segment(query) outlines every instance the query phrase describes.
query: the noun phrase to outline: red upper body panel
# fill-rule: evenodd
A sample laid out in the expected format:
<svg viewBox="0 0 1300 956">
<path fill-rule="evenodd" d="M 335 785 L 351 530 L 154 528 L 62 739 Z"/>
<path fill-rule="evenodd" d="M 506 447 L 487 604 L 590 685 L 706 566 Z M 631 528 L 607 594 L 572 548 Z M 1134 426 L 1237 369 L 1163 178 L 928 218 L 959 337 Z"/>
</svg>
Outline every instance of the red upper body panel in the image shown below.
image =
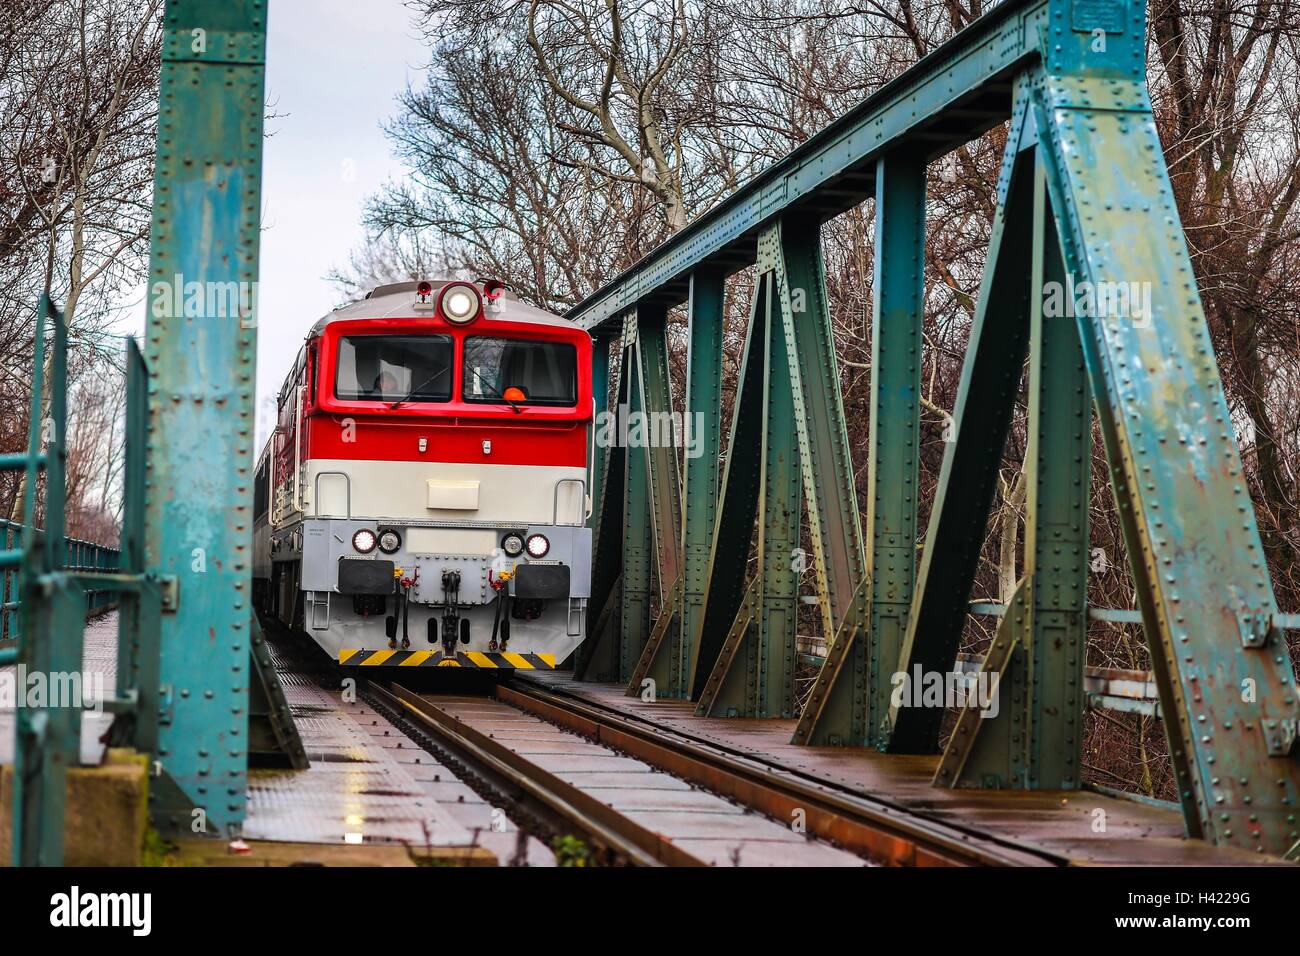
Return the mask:
<svg viewBox="0 0 1300 956">
<path fill-rule="evenodd" d="M 319 336 L 308 340 L 306 360 L 296 387 L 286 390 L 280 417 L 282 432 L 276 443 L 277 474 L 286 475 L 296 445 L 303 461 L 312 458 L 444 462 L 585 467 L 588 447 L 587 426 L 592 420 L 591 339 L 587 333 L 572 326 L 482 318 L 464 327 L 453 325 L 432 314 L 406 318 L 350 319 L 327 323 Z M 413 402 L 392 408 L 389 401 L 339 400 L 333 391 L 340 338 L 375 334 L 392 335 L 438 334 L 455 340 L 450 402 Z M 565 407 L 522 404 L 517 413 L 506 403 L 462 401 L 462 344 L 470 335 L 569 343 L 576 351 L 576 403 Z M 294 435 L 295 405 L 301 394 L 303 435 Z M 484 442 L 491 442 L 490 452 L 484 452 Z M 424 452 L 420 450 L 420 438 L 426 439 Z"/>
</svg>

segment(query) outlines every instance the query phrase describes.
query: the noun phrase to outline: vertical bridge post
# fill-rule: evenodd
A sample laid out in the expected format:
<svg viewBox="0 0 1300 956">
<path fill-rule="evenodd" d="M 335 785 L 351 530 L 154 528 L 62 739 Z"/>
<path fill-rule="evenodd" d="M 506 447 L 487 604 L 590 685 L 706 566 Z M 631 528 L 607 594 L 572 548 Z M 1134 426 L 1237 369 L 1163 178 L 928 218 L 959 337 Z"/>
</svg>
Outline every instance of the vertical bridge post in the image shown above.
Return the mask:
<svg viewBox="0 0 1300 956">
<path fill-rule="evenodd" d="M 623 481 L 626 459 L 625 450 L 614 435 L 608 403 L 611 392 L 614 396 L 613 422 L 615 426 L 626 400 L 627 375 L 622 373 L 622 334 L 596 339 L 594 350 L 593 389 L 596 418 L 605 412 L 603 428 L 595 424 L 592 505 L 593 555 L 592 590 L 588 608 L 585 640 L 575 654 L 574 672 L 576 679 L 617 680 L 616 668 L 620 642 L 614 638 L 605 639 L 611 628 L 621 626 L 622 586 L 622 551 L 624 502 Z"/>
<path fill-rule="evenodd" d="M 919 441 L 919 402 L 924 264 L 925 163 L 917 152 L 905 148 L 880 158 L 876 164 L 875 247 L 871 359 L 870 448 L 867 473 L 868 543 L 864 562 L 851 464 L 839 464 L 825 442 L 810 452 L 810 467 L 820 472 L 828 458 L 837 464 L 831 471 L 849 476 L 838 496 L 816 494 L 828 538 L 844 542 L 827 550 L 839 555 L 839 562 L 827 570 L 832 622 L 826 633 L 834 638 L 793 737 L 794 743 L 862 746 L 879 743 L 887 724 L 888 704 L 912 597 Z M 818 431 L 845 433 L 838 375 L 821 375 L 817 399 L 828 406 Z M 811 316 L 811 323 L 826 331 L 800 351 L 800 360 L 808 365 L 821 356 L 820 365 L 835 371 L 829 320 Z"/>
<path fill-rule="evenodd" d="M 674 686 L 674 696 L 693 699 L 692 664 L 702 621 L 708 584 L 709 560 L 718 508 L 721 438 L 722 338 L 725 316 L 725 273 L 718 267 L 704 267 L 691 274 L 687 313 L 689 337 L 687 372 L 684 461 L 682 491 L 683 505 L 682 536 L 682 596 L 678 650 L 680 657 L 680 685 Z"/>
<path fill-rule="evenodd" d="M 254 310 L 259 243 L 266 3 L 262 0 L 189 0 L 167 4 L 162 62 L 146 352 L 150 372 L 145 535 L 146 569 L 162 583 L 163 607 L 160 631 L 142 631 L 140 658 L 159 661 L 156 706 L 142 709 L 140 735 L 157 741 L 150 799 L 153 820 L 162 829 L 226 834 L 236 832 L 245 817 L 250 662 L 253 424 L 256 331 Z"/>
<path fill-rule="evenodd" d="M 636 457 L 644 462 L 653 562 L 652 570 L 659 597 L 658 612 L 636 656 L 628 681 L 627 695 L 641 695 L 644 687 L 653 688 L 652 696 L 683 697 L 684 673 L 678 615 L 681 593 L 681 531 L 682 513 L 677 448 L 683 433 L 673 423 L 673 403 L 668 364 L 667 311 L 661 306 L 643 304 L 637 311 L 636 352 L 640 401 L 627 428 L 627 443 L 636 448 Z"/>
</svg>

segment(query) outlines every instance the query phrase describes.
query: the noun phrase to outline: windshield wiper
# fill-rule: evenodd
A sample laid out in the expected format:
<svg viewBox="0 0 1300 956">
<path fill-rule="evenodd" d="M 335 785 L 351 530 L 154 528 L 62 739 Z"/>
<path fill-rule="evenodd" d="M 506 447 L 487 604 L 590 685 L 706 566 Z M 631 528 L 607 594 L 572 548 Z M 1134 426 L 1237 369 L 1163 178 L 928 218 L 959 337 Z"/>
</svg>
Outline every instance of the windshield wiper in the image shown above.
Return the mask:
<svg viewBox="0 0 1300 956">
<path fill-rule="evenodd" d="M 471 367 L 470 370 L 477 382 L 481 385 L 485 385 L 495 393 L 495 397 L 499 398 L 510 406 L 515 414 L 521 414 L 523 409 L 513 400 L 505 396 L 503 392 L 497 387 L 484 380 L 476 368 Z"/>
<path fill-rule="evenodd" d="M 422 390 L 431 384 L 450 370 L 450 365 L 440 370 L 420 384 L 412 389 L 402 398 L 390 404 L 390 410 L 395 409 L 412 398 L 418 392 Z"/>
</svg>

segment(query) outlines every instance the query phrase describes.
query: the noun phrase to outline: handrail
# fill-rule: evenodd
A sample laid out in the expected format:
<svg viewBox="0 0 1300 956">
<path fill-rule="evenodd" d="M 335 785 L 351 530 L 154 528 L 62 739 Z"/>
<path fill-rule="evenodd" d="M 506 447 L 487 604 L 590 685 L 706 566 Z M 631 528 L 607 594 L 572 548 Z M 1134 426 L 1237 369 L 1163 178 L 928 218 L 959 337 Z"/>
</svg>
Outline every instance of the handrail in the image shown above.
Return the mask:
<svg viewBox="0 0 1300 956">
<path fill-rule="evenodd" d="M 597 478 L 595 474 L 595 456 L 597 423 L 596 419 L 597 405 L 594 395 L 592 401 L 592 420 L 589 431 L 589 449 L 587 467 L 587 489 L 593 489 Z M 583 510 L 584 514 L 584 523 L 592 516 L 593 504 L 588 493 L 584 490 Z"/>
<path fill-rule="evenodd" d="M 303 398 L 305 391 L 305 386 L 301 386 L 298 391 L 295 403 L 295 422 L 293 455 L 294 453 L 294 472 L 293 485 L 291 489 L 291 503 L 296 513 L 305 514 L 305 502 L 300 502 L 299 493 L 301 489 L 302 437 L 302 424 Z"/>
<path fill-rule="evenodd" d="M 121 565 L 121 552 L 119 548 L 70 536 L 64 536 L 63 543 L 68 559 L 64 570 L 75 572 L 100 571 L 117 571 Z M 0 641 L 16 641 L 19 636 L 18 624 L 21 605 L 21 593 L 18 583 L 19 567 L 0 567 Z M 20 523 L 0 518 L 0 542 L 6 551 L 13 550 L 21 552 L 16 544 L 23 539 L 25 527 Z M 116 593 L 113 589 L 92 588 L 87 590 L 87 614 L 113 606 Z M 16 656 L 16 649 L 8 648 L 0 654 L 0 667 L 9 662 L 6 658 L 12 654 Z M 43 529 L 36 528 L 34 538 L 43 537 Z"/>
</svg>

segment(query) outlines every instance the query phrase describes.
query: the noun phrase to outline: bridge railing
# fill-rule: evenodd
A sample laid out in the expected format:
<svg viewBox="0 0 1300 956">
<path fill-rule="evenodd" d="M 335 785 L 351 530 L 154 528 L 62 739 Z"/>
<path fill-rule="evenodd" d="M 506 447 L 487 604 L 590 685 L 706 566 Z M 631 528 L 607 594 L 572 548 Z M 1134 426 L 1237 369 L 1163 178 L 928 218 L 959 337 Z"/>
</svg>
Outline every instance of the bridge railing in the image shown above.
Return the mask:
<svg viewBox="0 0 1300 956">
<path fill-rule="evenodd" d="M 117 548 L 77 538 L 64 536 L 64 544 L 68 558 L 67 570 L 80 572 L 117 571 L 120 565 L 120 552 Z M 0 662 L 4 661 L 2 651 L 15 649 L 4 646 L 18 639 L 21 602 L 17 567 L 0 568 Z M 21 523 L 7 520 L 0 520 L 0 533 L 5 551 L 20 551 L 22 544 L 24 527 Z M 87 614 L 110 607 L 116 602 L 116 591 L 91 587 L 87 592 Z"/>
</svg>

